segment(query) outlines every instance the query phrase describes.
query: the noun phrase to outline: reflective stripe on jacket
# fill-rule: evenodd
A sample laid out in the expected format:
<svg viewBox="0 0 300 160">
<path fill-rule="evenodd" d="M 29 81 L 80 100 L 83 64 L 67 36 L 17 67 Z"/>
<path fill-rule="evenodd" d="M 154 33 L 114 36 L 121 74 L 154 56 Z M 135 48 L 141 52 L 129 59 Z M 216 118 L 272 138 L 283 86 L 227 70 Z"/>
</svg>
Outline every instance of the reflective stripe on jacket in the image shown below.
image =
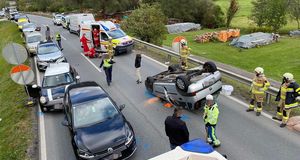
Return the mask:
<svg viewBox="0 0 300 160">
<path fill-rule="evenodd" d="M 282 98 L 284 98 L 284 96 L 282 96 L 282 92 L 286 92 L 285 97 L 285 108 L 288 109 L 297 107 L 300 104 L 296 101 L 296 97 L 300 96 L 300 86 L 295 82 L 290 82 L 292 83 L 288 84 L 286 89 L 285 90 L 281 90 L 285 88 L 283 86 L 287 84 L 283 83 L 277 95 L 276 100 L 277 101 L 278 101 Z"/>
<path fill-rule="evenodd" d="M 262 75 L 258 77 L 256 75 L 252 82 L 251 89 L 252 94 L 264 94 L 266 90 L 270 87 L 270 83 L 269 82 L 264 75 Z"/>
<path fill-rule="evenodd" d="M 219 114 L 218 105 L 215 103 L 214 105 L 210 107 L 206 106 L 208 108 L 205 108 L 206 115 L 205 113 L 204 117 L 204 120 L 205 124 L 216 125 L 217 123 Z"/>
</svg>

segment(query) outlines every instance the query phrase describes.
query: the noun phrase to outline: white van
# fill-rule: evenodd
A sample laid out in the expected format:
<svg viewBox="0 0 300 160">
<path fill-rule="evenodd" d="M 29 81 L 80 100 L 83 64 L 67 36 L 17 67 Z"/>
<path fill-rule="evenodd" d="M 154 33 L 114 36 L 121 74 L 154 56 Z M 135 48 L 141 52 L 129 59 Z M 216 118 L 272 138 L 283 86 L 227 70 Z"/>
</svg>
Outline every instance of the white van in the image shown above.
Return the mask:
<svg viewBox="0 0 300 160">
<path fill-rule="evenodd" d="M 112 40 L 112 41 L 115 45 L 115 55 L 117 55 L 123 53 L 131 53 L 132 51 L 134 42 L 132 38 L 125 33 L 119 26 L 110 21 L 99 21 L 95 22 L 88 22 L 82 23 L 80 30 L 80 39 L 84 33 L 86 34 L 86 38 L 90 40 L 91 40 L 90 47 L 94 47 L 93 35 L 92 33 L 95 28 L 99 31 L 100 30 L 99 36 L 101 44 L 99 48 L 96 48 L 96 51 L 101 52 L 106 52 L 106 46 L 108 43 L 109 36 L 110 38 L 111 36 Z"/>
<path fill-rule="evenodd" d="M 70 15 L 70 20 L 69 29 L 70 33 L 75 33 L 79 35 L 81 24 L 85 22 L 95 22 L 94 16 L 91 14 L 74 14 Z"/>
</svg>

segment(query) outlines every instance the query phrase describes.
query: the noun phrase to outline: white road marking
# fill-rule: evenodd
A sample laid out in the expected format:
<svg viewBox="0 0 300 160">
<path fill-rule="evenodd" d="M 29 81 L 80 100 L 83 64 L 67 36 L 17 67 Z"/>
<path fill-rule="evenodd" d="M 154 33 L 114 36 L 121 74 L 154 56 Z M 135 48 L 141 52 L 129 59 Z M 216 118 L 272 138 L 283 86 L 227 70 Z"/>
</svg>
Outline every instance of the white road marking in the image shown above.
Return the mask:
<svg viewBox="0 0 300 160">
<path fill-rule="evenodd" d="M 45 131 L 45 122 L 43 113 L 38 115 L 39 119 L 39 131 L 40 135 L 39 133 L 40 150 L 40 160 L 47 160 L 46 140 Z M 37 78 L 36 77 L 37 83 L 37 85 L 40 86 L 41 84 L 39 71 L 38 70 L 36 65 L 35 69 Z M 41 113 L 41 111 L 39 103 L 37 103 L 38 108 L 38 112 Z M 34 63 L 37 64 L 37 61 L 35 56 L 34 59 Z"/>
<path fill-rule="evenodd" d="M 83 54 L 81 52 L 80 55 L 84 57 L 90 64 L 91 62 L 91 64 L 97 71 L 102 72 L 102 70 L 97 66 L 88 58 Z"/>
<path fill-rule="evenodd" d="M 63 36 L 61 34 L 61 38 L 66 41 L 67 39 Z"/>
</svg>

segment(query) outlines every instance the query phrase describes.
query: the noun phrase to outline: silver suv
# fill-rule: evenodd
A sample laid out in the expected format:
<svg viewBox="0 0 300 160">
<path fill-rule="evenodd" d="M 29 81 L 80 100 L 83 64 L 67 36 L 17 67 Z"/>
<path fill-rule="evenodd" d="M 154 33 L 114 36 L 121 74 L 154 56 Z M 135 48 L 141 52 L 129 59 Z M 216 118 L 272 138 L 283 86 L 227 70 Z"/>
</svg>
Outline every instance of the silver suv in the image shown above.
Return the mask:
<svg viewBox="0 0 300 160">
<path fill-rule="evenodd" d="M 147 90 L 156 96 L 161 98 L 165 100 L 169 100 L 165 93 L 166 91 L 168 96 L 174 100 L 176 104 L 191 110 L 198 109 L 204 105 L 205 101 L 205 97 L 210 94 L 215 95 L 213 96 L 218 96 L 222 88 L 221 73 L 217 69 L 216 65 L 212 62 L 207 62 L 203 65 L 203 69 L 187 70 L 183 70 L 179 65 L 175 65 L 169 66 L 168 70 L 147 78 L 145 82 L 145 87 L 146 85 Z"/>
<path fill-rule="evenodd" d="M 40 42 L 42 40 L 42 36 L 40 32 L 32 31 L 34 32 L 28 32 L 24 33 L 25 45 L 28 52 L 30 56 L 34 56 L 32 55 L 36 54 L 37 46 Z"/>
<path fill-rule="evenodd" d="M 40 88 L 40 102 L 41 110 L 44 112 L 52 110 L 58 110 L 63 108 L 61 104 L 63 103 L 64 94 L 67 87 L 72 84 L 78 83 L 80 78 L 76 70 L 67 63 L 57 63 L 59 64 L 53 63 L 55 64 L 50 64 L 48 68 L 46 70 L 43 78 L 42 85 Z"/>
</svg>

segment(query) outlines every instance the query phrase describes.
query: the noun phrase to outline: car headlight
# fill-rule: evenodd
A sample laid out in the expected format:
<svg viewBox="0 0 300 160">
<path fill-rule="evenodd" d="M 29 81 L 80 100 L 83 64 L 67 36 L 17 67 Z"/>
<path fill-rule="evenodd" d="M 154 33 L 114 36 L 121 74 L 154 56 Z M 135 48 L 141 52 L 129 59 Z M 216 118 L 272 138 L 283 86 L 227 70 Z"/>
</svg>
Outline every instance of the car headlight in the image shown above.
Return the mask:
<svg viewBox="0 0 300 160">
<path fill-rule="evenodd" d="M 134 138 L 134 134 L 133 133 L 129 128 L 127 125 L 126 134 L 126 140 L 125 145 L 128 146 L 131 144 Z"/>
<path fill-rule="evenodd" d="M 47 98 L 43 96 L 40 97 L 40 101 L 43 105 L 44 104 L 47 102 Z"/>
<path fill-rule="evenodd" d="M 78 149 L 77 152 L 79 157 L 86 159 L 90 159 L 95 157 L 95 156 L 87 151 L 80 149 Z"/>
</svg>

